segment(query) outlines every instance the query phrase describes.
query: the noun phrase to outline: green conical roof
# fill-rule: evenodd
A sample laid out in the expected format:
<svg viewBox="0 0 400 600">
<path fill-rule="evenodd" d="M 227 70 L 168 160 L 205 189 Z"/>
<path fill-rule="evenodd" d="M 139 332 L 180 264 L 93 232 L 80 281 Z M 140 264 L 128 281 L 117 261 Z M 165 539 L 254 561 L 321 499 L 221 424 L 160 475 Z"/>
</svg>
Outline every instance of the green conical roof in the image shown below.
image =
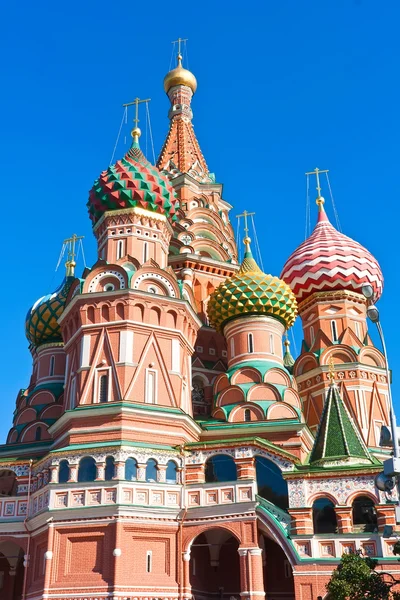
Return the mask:
<svg viewBox="0 0 400 600">
<path fill-rule="evenodd" d="M 338 388 L 333 382 L 329 388 L 314 445 L 310 457 L 310 464 L 316 465 L 321 463 L 325 466 L 330 466 L 326 463 L 344 463 L 363 464 L 372 462 L 370 455 L 345 405 L 340 396 Z"/>
</svg>

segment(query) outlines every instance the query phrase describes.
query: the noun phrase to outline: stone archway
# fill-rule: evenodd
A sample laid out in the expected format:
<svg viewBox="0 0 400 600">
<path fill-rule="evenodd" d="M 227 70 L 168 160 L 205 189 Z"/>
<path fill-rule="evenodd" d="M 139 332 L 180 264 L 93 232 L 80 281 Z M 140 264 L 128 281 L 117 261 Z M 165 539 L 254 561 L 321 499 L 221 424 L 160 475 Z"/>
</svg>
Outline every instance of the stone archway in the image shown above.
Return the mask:
<svg viewBox="0 0 400 600">
<path fill-rule="evenodd" d="M 259 531 L 259 545 L 262 549 L 263 573 L 265 596 L 265 600 L 275 600 L 277 597 L 280 600 L 295 600 L 295 590 L 292 566 L 287 556 L 281 546 L 264 532 Z"/>
<path fill-rule="evenodd" d="M 16 543 L 12 541 L 0 541 L 0 598 L 3 600 L 21 600 L 24 575 L 24 550 Z"/>
<path fill-rule="evenodd" d="M 229 530 L 217 527 L 208 529 L 197 536 L 193 541 L 190 548 L 189 580 L 194 600 L 216 600 L 223 599 L 228 600 L 233 596 L 238 600 L 241 592 L 240 570 L 239 543 Z"/>
</svg>

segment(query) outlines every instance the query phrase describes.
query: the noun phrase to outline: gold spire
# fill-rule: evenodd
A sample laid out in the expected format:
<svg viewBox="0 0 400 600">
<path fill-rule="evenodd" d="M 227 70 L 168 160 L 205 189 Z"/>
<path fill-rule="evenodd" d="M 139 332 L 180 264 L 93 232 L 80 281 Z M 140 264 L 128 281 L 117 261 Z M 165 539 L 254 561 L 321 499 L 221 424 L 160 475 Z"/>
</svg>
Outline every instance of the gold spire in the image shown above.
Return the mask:
<svg viewBox="0 0 400 600">
<path fill-rule="evenodd" d="M 139 120 L 138 116 L 139 104 L 148 102 L 151 100 L 150 98 L 146 99 L 139 99 L 138 97 L 134 99 L 134 101 L 129 103 L 123 104 L 123 107 L 127 107 L 130 106 L 135 105 L 135 116 L 133 120 L 135 124 L 134 128 L 132 129 L 131 134 L 134 143 L 138 143 L 139 138 L 141 135 L 141 131 L 138 125 Z"/>
<path fill-rule="evenodd" d="M 320 210 L 325 202 L 325 200 L 321 195 L 321 189 L 319 175 L 322 173 L 327 173 L 330 171 L 328 170 L 321 170 L 317 168 L 315 168 L 315 170 L 311 172 L 307 172 L 306 174 L 307 176 L 316 174 L 316 181 L 317 185 L 316 187 L 318 194 L 316 201 L 316 203 L 318 206 Z"/>
<path fill-rule="evenodd" d="M 74 233 L 71 237 L 64 240 L 64 245 L 67 249 L 67 260 L 65 264 L 66 268 L 66 277 L 73 277 L 75 273 L 76 261 L 75 263 L 76 249 L 76 242 L 83 239 L 85 236 L 78 236 Z"/>
</svg>

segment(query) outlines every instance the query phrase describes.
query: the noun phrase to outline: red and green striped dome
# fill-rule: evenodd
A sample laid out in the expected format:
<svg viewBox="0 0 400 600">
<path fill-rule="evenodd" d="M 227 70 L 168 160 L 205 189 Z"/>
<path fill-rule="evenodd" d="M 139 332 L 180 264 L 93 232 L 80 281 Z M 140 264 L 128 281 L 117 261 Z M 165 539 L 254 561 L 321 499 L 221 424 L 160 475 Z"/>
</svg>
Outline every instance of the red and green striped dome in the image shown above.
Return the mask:
<svg viewBox="0 0 400 600">
<path fill-rule="evenodd" d="M 88 208 L 90 217 L 94 225 L 106 211 L 137 207 L 164 215 L 175 221 L 176 204 L 177 202 L 174 189 L 160 171 L 147 160 L 141 150 L 138 142 L 134 141 L 131 147 L 124 157 L 101 173 L 100 177 L 96 180 L 89 194 Z"/>
</svg>

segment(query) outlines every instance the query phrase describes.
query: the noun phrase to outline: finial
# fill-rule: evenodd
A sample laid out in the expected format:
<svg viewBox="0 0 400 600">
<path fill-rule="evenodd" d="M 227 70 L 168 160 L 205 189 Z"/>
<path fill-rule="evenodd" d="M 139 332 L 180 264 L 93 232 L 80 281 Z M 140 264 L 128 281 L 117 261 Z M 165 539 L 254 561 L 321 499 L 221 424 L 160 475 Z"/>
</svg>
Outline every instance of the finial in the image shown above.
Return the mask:
<svg viewBox="0 0 400 600">
<path fill-rule="evenodd" d="M 288 334 L 286 330 L 285 334 L 284 345 L 286 349 L 287 352 L 289 352 L 290 342 L 288 338 Z"/>
<path fill-rule="evenodd" d="M 330 381 L 332 386 L 333 385 L 335 384 L 335 366 L 333 356 L 331 356 L 331 357 L 328 364 L 329 364 L 329 369 L 328 378 Z"/>
<path fill-rule="evenodd" d="M 181 51 L 181 44 L 182 42 L 186 43 L 187 40 L 188 42 L 188 38 L 184 39 L 182 38 L 178 38 L 178 39 L 172 42 L 175 46 L 176 42 L 178 45 L 177 64 L 178 67 L 182 67 L 182 61 L 183 57 Z"/>
<path fill-rule="evenodd" d="M 323 205 L 325 202 L 324 198 L 321 195 L 321 189 L 319 175 L 322 173 L 327 173 L 330 171 L 328 170 L 321 170 L 317 168 L 315 168 L 315 170 L 311 172 L 307 172 L 306 174 L 307 176 L 316 174 L 316 179 L 317 185 L 316 187 L 318 194 L 316 201 L 317 206 L 318 204 L 319 210 L 322 210 Z"/>
<path fill-rule="evenodd" d="M 244 245 L 245 243 L 246 249 L 246 254 L 247 252 L 251 253 L 250 245 L 251 241 L 251 239 L 248 234 L 249 233 L 248 222 L 248 217 L 251 216 L 255 215 L 255 212 L 249 212 L 245 210 L 244 210 L 242 214 L 236 216 L 239 220 L 242 216 L 244 219 L 244 227 L 245 237 L 243 240 Z"/>
<path fill-rule="evenodd" d="M 75 259 L 76 253 L 76 242 L 83 239 L 85 236 L 78 236 L 74 233 L 71 237 L 64 240 L 64 245 L 67 249 L 67 260 L 65 264 L 66 268 L 66 277 L 74 277 L 76 264 Z"/>
<path fill-rule="evenodd" d="M 140 135 L 141 137 L 141 131 L 138 125 L 139 120 L 138 116 L 139 104 L 148 102 L 152 99 L 148 98 L 149 99 L 140 99 L 137 97 L 134 101 L 129 103 L 123 104 L 123 107 L 127 107 L 130 106 L 135 105 L 135 116 L 133 120 L 135 124 L 135 125 L 131 132 L 131 135 L 133 139 L 133 143 L 137 145 Z"/>
</svg>

